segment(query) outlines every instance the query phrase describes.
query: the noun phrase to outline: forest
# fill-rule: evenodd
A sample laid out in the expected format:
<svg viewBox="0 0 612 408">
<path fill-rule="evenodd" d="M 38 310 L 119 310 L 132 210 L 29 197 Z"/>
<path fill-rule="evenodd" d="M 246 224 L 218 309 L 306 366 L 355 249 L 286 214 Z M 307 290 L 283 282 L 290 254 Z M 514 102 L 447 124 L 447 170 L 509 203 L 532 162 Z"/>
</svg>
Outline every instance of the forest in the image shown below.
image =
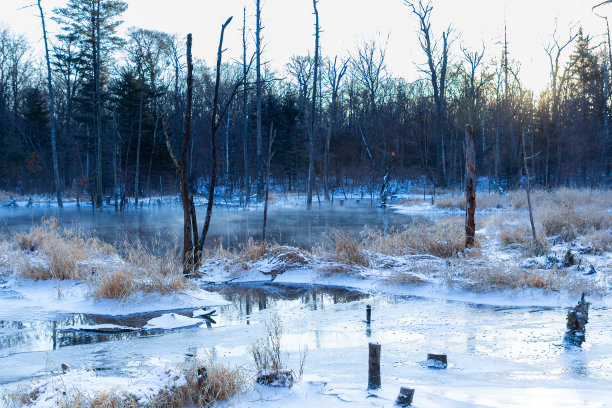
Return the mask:
<svg viewBox="0 0 612 408">
<path fill-rule="evenodd" d="M 485 47 L 468 50 L 451 27 L 437 33 L 430 26 L 436 15 L 431 3 L 406 2 L 422 49 L 419 80 L 409 82 L 386 69 L 386 42 L 380 39 L 359 41 L 345 56 L 320 53 L 318 18 L 313 20 L 313 51 L 286 60 L 282 72 L 270 69 L 260 43 L 262 23 L 266 10 L 257 4 L 257 16 L 234 16 L 232 25 L 243 27 L 242 61 L 220 61 L 218 95 L 215 103 L 216 65 L 195 57 L 193 64 L 193 101 L 187 172 L 191 192 L 205 194 L 211 183 L 213 154 L 218 197 L 238 197 L 243 204 L 262 200 L 265 174 L 269 171 L 271 183 L 282 190 L 315 193 L 326 198 L 349 189 L 378 193 L 386 173 L 393 180 L 408 181 L 428 189 L 463 186 L 463 128 L 468 122 L 474 129 L 477 176 L 486 178 L 490 192 L 518 188 L 524 175 L 521 141 L 524 137 L 531 183 L 544 188 L 609 186 L 612 151 L 609 127 L 610 107 L 610 53 L 609 32 L 596 41 L 575 24 L 568 31 L 561 22 L 542 51 L 548 58 L 549 84 L 537 95 L 521 83 L 521 63 L 512 58 L 512 39 L 505 36 L 496 59 L 485 60 Z M 63 194 L 100 204 L 111 201 L 122 207 L 130 197 L 137 206 L 140 198 L 153 195 L 173 195 L 179 191 L 179 180 L 165 140 L 161 118 L 165 119 L 170 144 L 177 153 L 184 133 L 187 86 L 186 39 L 170 33 L 130 27 L 125 37 L 118 34 L 128 3 L 120 0 L 89 2 L 69 0 L 64 7 L 40 11 L 41 15 L 58 23 L 62 31 L 45 39 L 47 55 L 39 55 L 17 27 L 3 26 L 0 35 L 0 189 L 21 194 Z M 212 39 L 194 38 L 194 42 Z"/>
<path fill-rule="evenodd" d="M 610 128 L 612 56 L 608 17 L 612 0 L 589 0 L 589 6 L 570 0 L 430 0 L 315 0 L 220 2 L 149 0 L 31 0 L 0 0 L 0 12 L 26 12 L 37 33 L 17 18 L 0 28 L 0 407 L 65 408 L 307 407 L 490 407 L 607 406 L 612 399 L 612 148 Z M 390 34 L 359 38 L 340 19 L 353 17 L 347 4 L 389 29 Z M 395 18 L 413 31 L 401 46 L 412 47 L 405 62 L 414 72 L 395 65 L 398 37 Z M 147 6 L 145 28 L 128 25 L 139 17 L 129 11 Z M 481 29 L 477 48 L 460 18 Z M 163 20 L 182 23 L 180 35 L 169 31 Z M 279 37 L 271 21 L 281 18 L 288 24 Z M 348 48 L 327 46 L 340 37 L 351 38 Z M 308 48 L 297 47 L 306 20 Z M 285 61 L 270 44 L 291 48 Z M 533 79 L 534 69 L 545 75 L 540 87 Z"/>
</svg>

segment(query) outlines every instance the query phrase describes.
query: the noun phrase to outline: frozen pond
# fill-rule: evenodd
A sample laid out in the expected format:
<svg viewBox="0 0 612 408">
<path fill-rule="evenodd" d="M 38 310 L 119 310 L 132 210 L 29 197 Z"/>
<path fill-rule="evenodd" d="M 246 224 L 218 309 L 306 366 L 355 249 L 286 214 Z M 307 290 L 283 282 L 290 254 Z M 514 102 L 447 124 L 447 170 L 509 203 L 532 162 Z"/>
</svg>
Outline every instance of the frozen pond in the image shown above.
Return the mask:
<svg viewBox="0 0 612 408">
<path fill-rule="evenodd" d="M 29 209 L 21 207 L 15 208 L 0 208 L 0 227 L 6 231 L 25 231 L 43 219 L 53 217 L 57 218 L 62 226 L 78 227 L 85 231 L 94 230 L 99 237 L 109 242 L 121 242 L 130 237 L 137 236 L 146 243 L 154 238 L 173 240 L 182 233 L 183 215 L 179 203 L 170 205 L 145 207 L 138 210 L 131 208 L 123 212 L 116 212 L 111 206 L 101 213 L 85 206 L 79 209 L 73 206 L 67 206 L 60 210 L 54 207 L 38 206 Z M 323 202 L 319 205 L 315 202 L 309 211 L 303 203 L 296 205 L 283 205 L 271 206 L 268 210 L 267 236 L 280 244 L 287 244 L 308 248 L 320 242 L 323 234 L 333 229 L 358 232 L 362 230 L 365 225 L 384 228 L 409 222 L 413 217 L 377 207 L 377 202 L 369 199 L 359 200 L 351 199 L 341 202 L 337 200 L 333 203 Z M 206 243 L 208 247 L 221 240 L 226 245 L 234 246 L 245 241 L 250 237 L 256 240 L 261 238 L 263 221 L 263 208 L 259 207 L 247 211 L 237 207 L 218 206 L 214 208 L 209 235 Z M 203 226 L 205 207 L 199 206 L 197 210 L 199 229 Z"/>
<path fill-rule="evenodd" d="M 185 361 L 187 355 L 206 355 L 210 353 L 223 360 L 248 368 L 251 359 L 249 349 L 255 340 L 266 336 L 265 323 L 273 310 L 280 315 L 284 328 L 283 347 L 289 354 L 289 365 L 296 368 L 300 350 L 309 347 L 304 373 L 325 377 L 331 387 L 343 387 L 339 384 L 362 384 L 366 387 L 368 342 L 376 341 L 382 344 L 382 372 L 383 386 L 408 384 L 451 400 L 496 406 L 540 399 L 555 407 L 555 401 L 571 403 L 581 400 L 581 393 L 590 392 L 590 399 L 609 396 L 612 383 L 612 337 L 610 333 L 612 310 L 604 308 L 592 309 L 587 327 L 586 341 L 581 348 L 565 346 L 562 341 L 567 310 L 563 308 L 489 306 L 408 296 L 392 296 L 362 293 L 342 288 L 311 286 L 252 283 L 237 285 L 221 285 L 213 288 L 230 301 L 230 305 L 217 308 L 216 323 L 175 330 L 108 335 L 61 331 L 62 327 L 78 324 L 112 323 L 140 328 L 157 313 L 116 317 L 75 314 L 37 314 L 35 310 L 24 310 L 17 316 L 0 312 L 0 384 L 56 373 L 61 363 L 74 367 L 88 367 L 104 375 L 135 375 L 160 365 L 175 364 Z M 448 353 L 449 367 L 445 370 L 430 370 L 423 365 L 426 353 Z M 373 306 L 373 320 L 369 326 L 364 321 L 366 303 Z M 344 398 L 354 398 L 352 391 L 344 390 Z M 178 310 L 180 314 L 191 315 L 191 310 Z"/>
</svg>

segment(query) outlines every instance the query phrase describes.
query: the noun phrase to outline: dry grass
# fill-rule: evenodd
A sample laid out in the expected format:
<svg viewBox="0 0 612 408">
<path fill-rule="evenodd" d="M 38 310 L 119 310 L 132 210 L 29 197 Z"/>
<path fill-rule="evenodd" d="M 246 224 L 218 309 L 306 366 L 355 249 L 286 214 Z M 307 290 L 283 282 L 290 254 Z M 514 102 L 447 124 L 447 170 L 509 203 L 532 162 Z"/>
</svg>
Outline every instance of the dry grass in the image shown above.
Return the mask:
<svg viewBox="0 0 612 408">
<path fill-rule="evenodd" d="M 586 232 L 583 241 L 583 245 L 592 245 L 595 252 L 601 254 L 612 251 L 612 232 L 609 230 L 591 230 Z"/>
<path fill-rule="evenodd" d="M 565 291 L 573 293 L 585 293 L 597 296 L 604 295 L 608 291 L 600 282 L 581 275 L 573 275 L 564 270 L 528 270 L 504 263 L 497 263 L 488 262 L 477 265 L 463 263 L 447 268 L 445 276 L 447 285 L 475 292 L 481 292 L 507 290 L 519 291 L 526 289 L 540 289 L 546 292 L 554 292 Z"/>
<path fill-rule="evenodd" d="M 104 298 L 126 300 L 136 293 L 157 293 L 162 294 L 177 293 L 194 288 L 196 285 L 183 276 L 180 260 L 173 249 L 169 249 L 166 253 L 159 255 L 154 254 L 151 249 L 138 241 L 123 244 L 122 253 L 123 264 L 118 267 L 100 268 L 95 275 L 89 279 L 92 289 L 92 295 L 97 299 Z"/>
<path fill-rule="evenodd" d="M 204 257 L 215 260 L 223 260 L 228 261 L 225 266 L 229 270 L 232 277 L 244 270 L 249 270 L 256 262 L 267 259 L 270 270 L 264 273 L 275 276 L 284 272 L 287 270 L 301 267 L 308 264 L 312 259 L 312 255 L 308 252 L 295 247 L 287 246 L 282 246 L 272 242 L 256 241 L 249 237 L 247 242 L 241 245 L 236 249 L 232 249 L 224 248 L 221 243 L 211 250 L 207 250 Z"/>
<path fill-rule="evenodd" d="M 500 241 L 502 245 L 506 246 L 516 244 L 523 245 L 528 245 L 532 241 L 532 237 L 531 232 L 529 226 L 524 224 L 518 225 L 513 225 L 501 224 L 498 235 Z"/>
<path fill-rule="evenodd" d="M 363 231 L 361 245 L 373 252 L 389 255 L 428 254 L 442 258 L 449 258 L 464 250 L 465 234 L 463 223 L 455 221 L 443 221 L 432 224 L 420 223 L 412 223 L 400 228 L 390 228 L 389 230 L 367 229 Z"/>
<path fill-rule="evenodd" d="M 113 247 L 93 237 L 87 237 L 81 232 L 77 230 L 60 229 L 55 219 L 50 219 L 43 222 L 40 226 L 32 227 L 29 232 L 19 234 L 15 237 L 20 250 L 39 253 L 44 260 L 44 265 L 27 263 L 22 264 L 20 272 L 23 276 L 33 280 L 56 279 L 62 280 L 67 279 L 85 280 L 92 271 L 88 268 L 84 267 L 80 264 L 95 257 L 106 257 L 116 252 Z"/>
<path fill-rule="evenodd" d="M 25 253 L 19 263 L 18 272 L 24 278 L 35 280 L 58 280 L 73 279 L 85 282 L 90 286 L 91 295 L 97 299 L 127 299 L 137 293 L 150 293 L 154 292 L 162 294 L 175 293 L 192 288 L 195 285 L 183 277 L 181 263 L 175 247 L 160 245 L 156 239 L 149 247 L 138 240 L 126 241 L 116 249 L 111 245 L 103 243 L 95 237 L 87 237 L 79 231 L 60 229 L 56 220 L 51 219 L 25 233 L 16 235 L 17 246 Z M 155 254 L 150 246 L 155 248 Z"/>
<path fill-rule="evenodd" d="M 350 265 L 356 265 L 366 267 L 370 265 L 369 258 L 363 247 L 363 241 L 353 234 L 349 233 L 345 233 L 335 230 L 329 236 L 331 250 L 333 254 L 332 257 L 334 261 Z"/>
<path fill-rule="evenodd" d="M 544 231 L 547 236 L 557 236 L 567 242 L 574 240 L 580 235 L 583 235 L 597 231 L 605 231 L 609 234 L 612 227 L 612 214 L 608 212 L 609 204 L 602 206 L 603 204 L 597 201 L 593 202 L 586 199 L 584 203 L 577 205 L 571 201 L 563 203 L 555 203 L 546 207 L 541 208 L 538 212 L 538 217 Z"/>
<path fill-rule="evenodd" d="M 233 368 L 227 365 L 215 362 L 211 356 L 207 361 L 191 359 L 181 368 L 187 383 L 179 387 L 175 387 L 168 391 L 162 391 L 148 406 L 155 408 L 211 407 L 215 402 L 226 401 L 244 390 L 246 384 L 245 375 L 237 368 Z"/>
<path fill-rule="evenodd" d="M 217 402 L 226 401 L 243 391 L 246 385 L 245 377 L 241 370 L 217 362 L 211 357 L 206 360 L 191 359 L 180 367 L 180 375 L 186 380 L 179 386 L 174 386 L 169 389 L 163 389 L 146 404 L 140 403 L 136 397 L 118 388 L 107 390 L 91 395 L 81 391 L 72 392 L 62 391 L 63 395 L 58 400 L 56 405 L 60 408 L 140 408 L 144 407 L 159 408 L 208 407 Z M 39 389 L 32 385 L 22 387 L 13 392 L 4 395 L 4 400 L 8 406 L 20 407 L 28 405 L 36 401 L 39 396 Z"/>
</svg>

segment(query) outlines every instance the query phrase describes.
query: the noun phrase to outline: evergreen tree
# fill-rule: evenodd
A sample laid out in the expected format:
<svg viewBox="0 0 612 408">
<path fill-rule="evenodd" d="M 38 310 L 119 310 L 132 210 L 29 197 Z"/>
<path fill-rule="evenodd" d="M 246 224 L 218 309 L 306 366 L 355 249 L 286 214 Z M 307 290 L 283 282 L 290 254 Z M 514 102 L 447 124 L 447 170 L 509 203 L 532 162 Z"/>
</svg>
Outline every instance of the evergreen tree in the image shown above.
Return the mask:
<svg viewBox="0 0 612 408">
<path fill-rule="evenodd" d="M 91 100 L 92 116 L 96 131 L 97 146 L 96 153 L 96 203 L 101 210 L 103 192 L 102 183 L 102 140 L 103 136 L 102 123 L 103 108 L 101 95 L 112 53 L 115 48 L 123 44 L 124 40 L 116 35 L 117 28 L 122 22 L 119 18 L 127 8 L 127 3 L 121 0 L 69 0 L 66 7 L 54 9 L 55 16 L 54 20 L 59 23 L 66 35 L 72 35 L 76 36 L 80 52 L 86 63 L 83 65 L 84 75 L 89 81 L 93 87 L 93 96 Z"/>
</svg>

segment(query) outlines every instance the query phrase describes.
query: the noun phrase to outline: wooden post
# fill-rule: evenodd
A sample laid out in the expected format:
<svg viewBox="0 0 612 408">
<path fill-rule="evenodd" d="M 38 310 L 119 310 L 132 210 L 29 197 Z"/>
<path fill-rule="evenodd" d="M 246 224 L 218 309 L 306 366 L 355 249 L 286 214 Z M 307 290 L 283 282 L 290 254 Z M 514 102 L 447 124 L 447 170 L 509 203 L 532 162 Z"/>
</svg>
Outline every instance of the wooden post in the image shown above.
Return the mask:
<svg viewBox="0 0 612 408">
<path fill-rule="evenodd" d="M 395 403 L 400 406 L 403 407 L 410 406 L 412 403 L 415 390 L 407 387 L 402 387 L 401 386 L 400 391 Z"/>
<path fill-rule="evenodd" d="M 371 321 L 371 305 L 367 305 L 366 308 L 366 322 L 369 324 Z"/>
<path fill-rule="evenodd" d="M 473 131 L 471 125 L 467 124 L 465 127 L 465 140 L 464 144 L 466 165 L 465 181 L 466 201 L 466 208 L 465 229 L 466 233 L 465 248 L 469 248 L 474 246 L 475 226 L 475 222 L 474 218 L 476 202 L 475 199 L 475 155 L 473 137 Z"/>
<path fill-rule="evenodd" d="M 377 343 L 369 343 L 369 359 L 368 382 L 368 389 L 377 389 L 381 387 L 380 368 L 381 345 Z"/>
</svg>

